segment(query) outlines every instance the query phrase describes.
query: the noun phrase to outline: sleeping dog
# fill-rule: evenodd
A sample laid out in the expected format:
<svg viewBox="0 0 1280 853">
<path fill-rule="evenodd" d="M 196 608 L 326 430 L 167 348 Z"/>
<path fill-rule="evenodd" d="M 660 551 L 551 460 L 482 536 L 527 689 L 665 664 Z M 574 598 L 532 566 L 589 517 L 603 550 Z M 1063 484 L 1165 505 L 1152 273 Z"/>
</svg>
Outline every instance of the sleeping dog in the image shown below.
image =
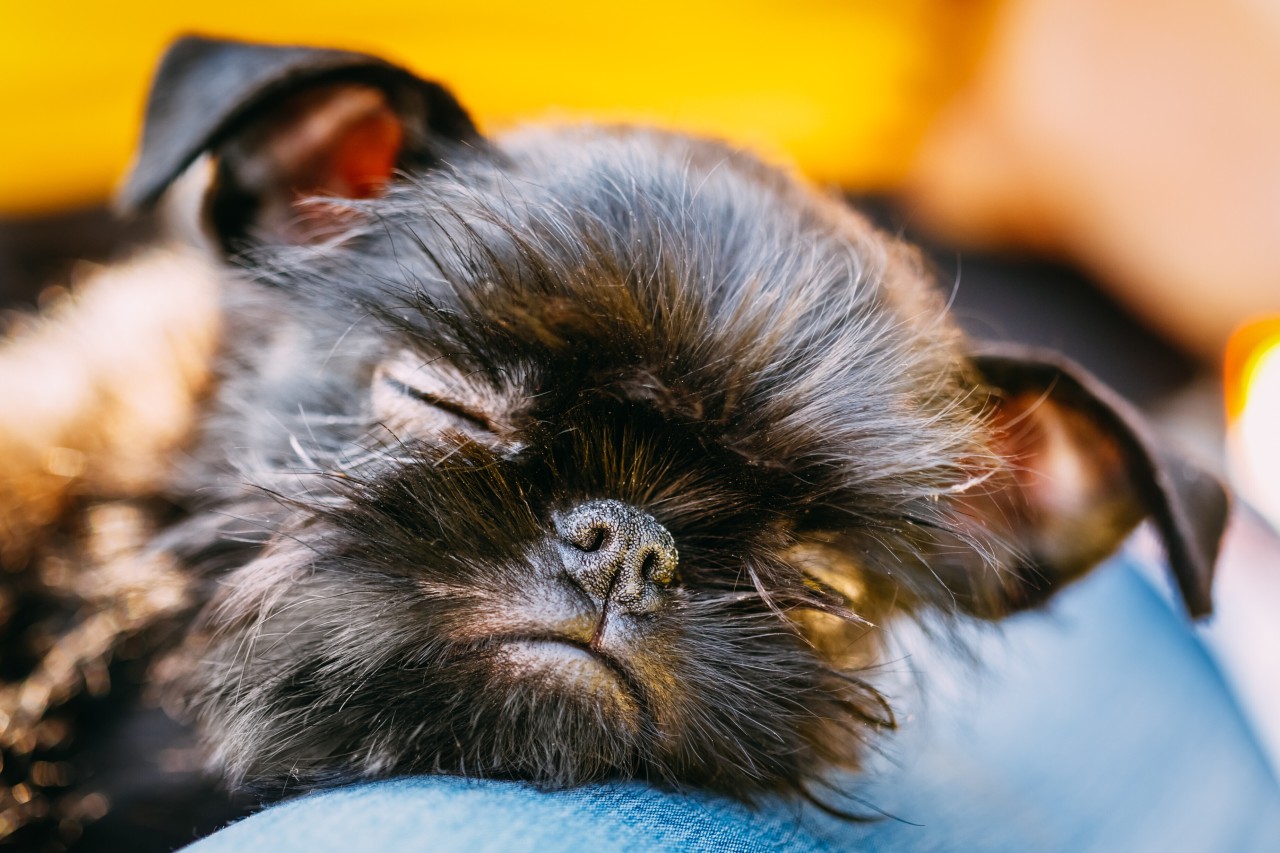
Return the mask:
<svg viewBox="0 0 1280 853">
<path fill-rule="evenodd" d="M 234 789 L 282 791 L 418 772 L 524 779 L 556 787 L 621 776 L 709 789 L 750 802 L 774 794 L 811 798 L 829 770 L 851 769 L 894 716 L 871 675 L 885 654 L 885 630 L 899 620 L 993 620 L 1039 605 L 1112 552 L 1141 519 L 1153 519 L 1190 614 L 1204 615 L 1227 503 L 1217 482 L 1166 449 L 1125 402 L 1054 354 L 974 344 L 956 328 L 918 253 L 791 175 L 721 143 L 635 127 L 536 127 L 485 139 L 445 88 L 365 54 L 186 38 L 170 49 L 155 79 L 139 156 L 121 197 L 128 210 L 161 209 L 185 250 L 139 263 L 127 277 L 139 293 L 214 292 L 219 306 L 198 336 L 195 378 L 175 392 L 186 405 L 181 438 L 147 443 L 147 418 L 123 440 L 86 442 L 77 463 L 92 473 L 138 445 L 154 464 L 127 487 L 84 474 L 79 496 L 56 506 L 84 520 L 75 548 L 47 538 L 40 547 L 88 578 L 104 517 L 133 524 L 118 550 L 134 574 L 88 593 L 113 620 L 63 674 L 69 685 L 124 641 L 142 637 L 174 712 L 198 730 L 209 768 Z M 39 739 L 21 741 L 59 701 L 55 692 L 23 711 L 20 683 L 5 694 L 7 766 L 35 767 Z M 72 780 L 23 784 L 57 809 L 84 806 Z"/>
</svg>

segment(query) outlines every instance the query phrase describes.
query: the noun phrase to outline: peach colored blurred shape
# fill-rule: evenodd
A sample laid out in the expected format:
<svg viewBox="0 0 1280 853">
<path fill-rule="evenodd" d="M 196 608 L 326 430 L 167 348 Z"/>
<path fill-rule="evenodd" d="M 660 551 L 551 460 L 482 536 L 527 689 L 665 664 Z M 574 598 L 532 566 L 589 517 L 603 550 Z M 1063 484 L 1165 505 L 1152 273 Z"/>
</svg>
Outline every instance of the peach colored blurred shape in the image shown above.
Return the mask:
<svg viewBox="0 0 1280 853">
<path fill-rule="evenodd" d="M 78 494 L 115 498 L 142 494 L 155 488 L 167 467 L 170 452 L 182 443 L 193 426 L 194 402 L 209 378 L 219 330 L 217 278 L 211 266 L 198 255 L 160 251 L 93 273 L 69 295 L 0 345 L 0 526 L 0 549 L 20 552 L 40 526 L 54 519 L 69 497 Z"/>
<path fill-rule="evenodd" d="M 1084 264 L 1149 321 L 1205 356 L 1218 359 L 1230 330 L 1252 315 L 1280 310 L 1280 12 L 1256 0 L 1010 0 L 997 21 L 989 49 L 974 83 L 946 109 L 922 145 L 913 178 L 914 213 L 946 237 L 984 246 L 1024 245 L 1057 252 Z"/>
</svg>

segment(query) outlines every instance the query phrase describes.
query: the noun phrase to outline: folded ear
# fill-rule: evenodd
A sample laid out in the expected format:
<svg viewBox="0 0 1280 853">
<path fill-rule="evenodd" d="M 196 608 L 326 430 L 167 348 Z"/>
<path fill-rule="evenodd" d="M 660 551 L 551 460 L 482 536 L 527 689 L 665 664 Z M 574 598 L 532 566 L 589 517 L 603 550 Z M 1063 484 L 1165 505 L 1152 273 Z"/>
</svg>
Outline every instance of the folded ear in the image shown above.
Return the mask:
<svg viewBox="0 0 1280 853">
<path fill-rule="evenodd" d="M 987 346 L 973 358 L 976 367 L 990 389 L 999 450 L 1008 463 L 1008 475 L 969 507 L 995 529 L 1006 532 L 1025 564 L 1001 585 L 1005 612 L 1035 605 L 1114 551 L 1138 522 L 1150 515 L 1165 547 L 1169 563 L 1189 613 L 1196 618 L 1211 613 L 1213 569 L 1227 517 L 1228 498 L 1221 484 L 1212 476 L 1167 447 L 1129 403 L 1080 368 L 1054 353 L 1009 345 Z"/>
<path fill-rule="evenodd" d="M 297 204 L 312 197 L 367 198 L 383 192 L 397 169 L 420 170 L 434 164 L 453 145 L 479 142 L 479 135 L 465 111 L 445 89 L 375 57 L 345 51 L 273 46 L 191 37 L 178 40 L 164 56 L 152 85 L 139 154 L 118 198 L 124 210 L 134 211 L 152 206 L 172 183 L 202 155 L 210 155 L 213 172 L 189 201 L 225 248 L 245 236 L 299 242 L 324 234 L 331 218 L 342 218 L 336 205 Z"/>
</svg>

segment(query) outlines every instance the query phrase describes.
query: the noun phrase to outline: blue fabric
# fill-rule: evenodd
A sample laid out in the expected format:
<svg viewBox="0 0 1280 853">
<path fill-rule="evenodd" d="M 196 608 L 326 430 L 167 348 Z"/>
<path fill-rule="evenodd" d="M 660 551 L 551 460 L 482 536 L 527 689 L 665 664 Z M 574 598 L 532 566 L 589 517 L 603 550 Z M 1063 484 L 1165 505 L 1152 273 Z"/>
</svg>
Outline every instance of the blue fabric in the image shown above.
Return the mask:
<svg viewBox="0 0 1280 853">
<path fill-rule="evenodd" d="M 918 674 L 924 700 L 903 690 L 896 704 L 907 709 L 901 732 L 884 742 L 883 752 L 864 773 L 838 782 L 851 798 L 840 805 L 867 813 L 867 804 L 894 816 L 868 823 L 847 823 L 793 803 L 770 803 L 754 810 L 706 795 L 679 795 L 628 783 L 545 794 L 520 784 L 417 777 L 320 793 L 279 805 L 223 830 L 188 849 L 196 853 L 231 851 L 327 851 L 452 850 L 485 851 L 633 850 L 1172 851 L 1280 851 L 1280 787 L 1216 668 L 1181 613 L 1173 611 L 1130 565 L 1117 560 L 1062 595 L 1049 611 L 1021 616 L 976 637 L 971 647 L 981 668 L 920 643 L 898 665 Z"/>
</svg>

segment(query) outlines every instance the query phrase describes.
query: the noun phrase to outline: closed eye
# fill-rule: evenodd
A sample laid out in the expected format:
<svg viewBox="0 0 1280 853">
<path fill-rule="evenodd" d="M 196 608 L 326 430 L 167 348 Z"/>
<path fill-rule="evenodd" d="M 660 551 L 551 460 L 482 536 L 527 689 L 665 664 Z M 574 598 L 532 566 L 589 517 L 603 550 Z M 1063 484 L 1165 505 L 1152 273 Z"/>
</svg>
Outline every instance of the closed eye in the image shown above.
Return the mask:
<svg viewBox="0 0 1280 853">
<path fill-rule="evenodd" d="M 489 432 L 495 432 L 493 425 L 487 417 L 462 404 L 421 389 L 413 387 L 385 374 L 381 377 L 385 384 L 398 393 L 450 414 L 477 429 Z"/>
</svg>

